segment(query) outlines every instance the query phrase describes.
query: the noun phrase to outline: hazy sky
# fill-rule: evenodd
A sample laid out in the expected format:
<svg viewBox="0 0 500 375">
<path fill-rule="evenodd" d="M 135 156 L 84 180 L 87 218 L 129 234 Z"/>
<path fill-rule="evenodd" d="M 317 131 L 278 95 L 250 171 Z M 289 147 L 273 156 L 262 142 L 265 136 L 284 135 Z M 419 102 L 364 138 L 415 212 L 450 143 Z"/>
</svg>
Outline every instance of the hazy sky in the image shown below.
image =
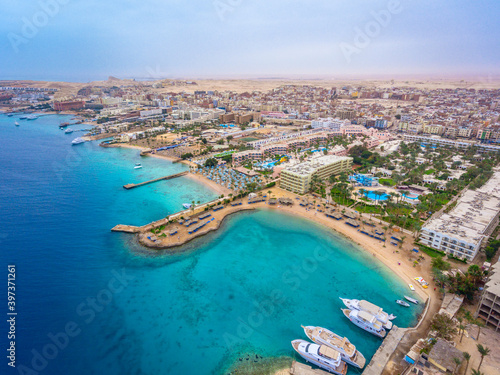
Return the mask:
<svg viewBox="0 0 500 375">
<path fill-rule="evenodd" d="M 322 76 L 337 78 L 347 75 L 466 75 L 479 78 L 499 74 L 500 52 L 500 1 L 496 0 L 389 0 L 180 0 L 40 0 L 36 1 L 2 0 L 0 18 L 0 79 L 41 79 L 83 81 L 106 78 L 111 75 L 123 78 L 202 77 L 247 76 L 251 77 Z"/>
</svg>

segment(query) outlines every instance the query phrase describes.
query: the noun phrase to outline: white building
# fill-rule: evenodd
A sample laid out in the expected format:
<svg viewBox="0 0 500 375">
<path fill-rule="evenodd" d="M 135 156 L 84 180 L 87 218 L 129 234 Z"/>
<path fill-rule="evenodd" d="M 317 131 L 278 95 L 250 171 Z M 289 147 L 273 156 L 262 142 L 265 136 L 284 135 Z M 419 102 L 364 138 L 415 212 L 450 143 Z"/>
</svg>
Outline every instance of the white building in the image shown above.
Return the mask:
<svg viewBox="0 0 500 375">
<path fill-rule="evenodd" d="M 459 258 L 463 258 L 470 261 L 473 260 L 480 248 L 483 241 L 488 237 L 490 229 L 495 225 L 495 220 L 500 212 L 500 172 L 497 171 L 485 185 L 475 191 L 470 190 L 465 192 L 458 200 L 456 206 L 448 213 L 444 213 L 440 216 L 429 220 L 422 229 L 420 236 L 421 243 L 428 246 Z"/>
</svg>

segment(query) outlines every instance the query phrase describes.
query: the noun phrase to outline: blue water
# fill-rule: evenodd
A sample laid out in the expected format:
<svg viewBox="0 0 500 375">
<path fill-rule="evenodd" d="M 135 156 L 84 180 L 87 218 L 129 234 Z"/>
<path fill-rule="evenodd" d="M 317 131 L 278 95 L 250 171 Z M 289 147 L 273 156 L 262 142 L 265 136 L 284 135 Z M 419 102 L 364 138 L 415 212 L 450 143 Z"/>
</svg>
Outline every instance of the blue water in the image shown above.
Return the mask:
<svg viewBox="0 0 500 375">
<path fill-rule="evenodd" d="M 131 190 L 122 189 L 122 185 L 178 172 L 187 167 L 154 158 L 141 158 L 136 150 L 101 148 L 94 142 L 71 147 L 72 136 L 58 130 L 58 124 L 69 117 L 47 116 L 13 127 L 14 119 L 0 115 L 0 218 L 1 265 L 16 264 L 17 364 L 32 368 L 41 374 L 221 374 L 249 353 L 266 357 L 293 356 L 290 340 L 305 337 L 300 325 L 322 325 L 350 338 L 369 360 L 382 341 L 351 324 L 342 316 L 340 297 L 367 298 L 397 315 L 396 325 L 404 327 L 415 324 L 419 308 L 404 309 L 393 302 L 408 292 L 406 286 L 372 256 L 329 230 L 308 221 L 267 210 L 238 214 L 225 221 L 222 230 L 189 243 L 179 255 L 149 252 L 137 245 L 133 236 L 109 232 L 115 224 L 143 224 L 180 210 L 183 202 L 212 200 L 217 194 L 186 178 L 165 181 Z M 133 170 L 139 160 L 145 167 L 141 170 Z M 58 337 L 59 348 L 52 343 L 51 337 Z M 0 297 L 6 300 L 4 287 Z"/>
<path fill-rule="evenodd" d="M 389 197 L 389 195 L 387 194 L 377 195 L 372 191 L 366 191 L 364 194 L 366 197 L 372 200 L 384 201 L 388 199 Z"/>
</svg>

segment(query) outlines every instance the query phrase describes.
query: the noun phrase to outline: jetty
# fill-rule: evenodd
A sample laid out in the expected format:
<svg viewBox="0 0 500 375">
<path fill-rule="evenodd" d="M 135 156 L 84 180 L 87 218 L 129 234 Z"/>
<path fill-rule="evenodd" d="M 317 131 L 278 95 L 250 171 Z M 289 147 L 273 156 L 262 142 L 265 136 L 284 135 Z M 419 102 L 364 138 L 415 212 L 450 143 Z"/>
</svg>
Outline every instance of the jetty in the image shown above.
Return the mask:
<svg viewBox="0 0 500 375">
<path fill-rule="evenodd" d="M 133 184 L 134 183 L 124 185 L 123 188 L 127 189 L 131 189 L 149 184 L 159 181 L 163 180 L 167 180 L 177 178 L 188 174 L 190 172 L 187 171 L 183 172 L 158 178 L 147 181 L 141 183 Z"/>
<path fill-rule="evenodd" d="M 365 375 L 381 375 L 387 364 L 392 354 L 393 353 L 408 329 L 396 327 L 395 324 L 373 357 L 368 365 L 365 369 L 362 374 Z"/>
</svg>

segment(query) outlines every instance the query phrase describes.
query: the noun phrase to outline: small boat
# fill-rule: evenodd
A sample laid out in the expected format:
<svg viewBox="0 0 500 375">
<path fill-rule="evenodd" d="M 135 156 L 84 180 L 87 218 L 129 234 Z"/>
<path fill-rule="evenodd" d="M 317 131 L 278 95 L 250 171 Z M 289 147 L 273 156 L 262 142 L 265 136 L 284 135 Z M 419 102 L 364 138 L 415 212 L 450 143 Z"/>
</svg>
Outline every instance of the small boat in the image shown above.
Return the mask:
<svg viewBox="0 0 500 375">
<path fill-rule="evenodd" d="M 28 117 L 27 115 L 27 120 L 36 120 L 38 117 L 35 115 L 29 115 Z"/>
<path fill-rule="evenodd" d="M 65 130 L 65 134 L 69 134 L 73 133 L 74 130 L 70 128 L 68 128 Z"/>
<path fill-rule="evenodd" d="M 9 117 L 12 117 L 13 115 L 14 114 L 10 113 L 6 115 Z"/>
<path fill-rule="evenodd" d="M 404 298 L 410 302 L 415 304 L 417 305 L 420 303 L 417 300 L 412 298 L 405 295 Z"/>
<path fill-rule="evenodd" d="M 402 306 L 406 307 L 410 307 L 410 304 L 405 301 L 399 299 L 395 301 L 397 302 L 395 303 L 397 303 Z"/>
<path fill-rule="evenodd" d="M 391 315 L 383 311 L 383 309 L 378 306 L 371 303 L 365 300 L 349 299 L 345 299 L 339 297 L 343 302 L 346 307 L 352 310 L 356 310 L 365 311 L 375 316 L 378 320 L 384 324 L 384 328 L 388 329 L 392 329 L 392 324 L 391 320 L 395 318 L 395 316 L 391 314 Z"/>
<path fill-rule="evenodd" d="M 136 163 L 134 167 L 134 169 L 141 169 L 142 167 L 141 163 Z"/>
<path fill-rule="evenodd" d="M 182 206 L 187 209 L 191 208 L 192 206 L 192 204 L 188 203 L 183 203 Z"/>
<path fill-rule="evenodd" d="M 345 309 L 341 309 L 345 316 L 354 324 L 368 332 L 383 339 L 386 335 L 386 331 L 383 327 L 382 323 L 376 319 L 373 315 L 369 313 L 364 311 Z"/>
<path fill-rule="evenodd" d="M 342 360 L 339 352 L 325 345 L 314 344 L 301 339 L 291 341 L 293 347 L 302 358 L 303 358 L 308 362 L 312 363 L 321 368 L 337 375 L 346 375 L 348 366 Z"/>
<path fill-rule="evenodd" d="M 415 289 L 413 285 L 412 284 L 408 284 L 408 285 L 410 289 L 410 290 L 415 291 Z"/>
<path fill-rule="evenodd" d="M 75 138 L 72 142 L 72 145 L 77 145 L 85 142 L 85 140 L 83 138 L 79 137 Z"/>
<path fill-rule="evenodd" d="M 20 125 L 16 120 L 14 124 L 16 125 L 14 126 L 20 126 Z"/>
<path fill-rule="evenodd" d="M 27 119 L 28 116 L 24 115 L 22 116 L 20 116 L 19 119 L 22 120 Z"/>
<path fill-rule="evenodd" d="M 326 345 L 338 351 L 341 355 L 343 361 L 358 368 L 363 368 L 366 363 L 366 359 L 346 337 L 342 337 L 322 327 L 306 326 L 302 326 L 308 338 L 315 343 L 319 345 Z"/>
<path fill-rule="evenodd" d="M 415 280 L 420 283 L 421 286 L 425 289 L 429 288 L 428 287 L 428 283 L 421 277 L 415 277 Z"/>
</svg>

